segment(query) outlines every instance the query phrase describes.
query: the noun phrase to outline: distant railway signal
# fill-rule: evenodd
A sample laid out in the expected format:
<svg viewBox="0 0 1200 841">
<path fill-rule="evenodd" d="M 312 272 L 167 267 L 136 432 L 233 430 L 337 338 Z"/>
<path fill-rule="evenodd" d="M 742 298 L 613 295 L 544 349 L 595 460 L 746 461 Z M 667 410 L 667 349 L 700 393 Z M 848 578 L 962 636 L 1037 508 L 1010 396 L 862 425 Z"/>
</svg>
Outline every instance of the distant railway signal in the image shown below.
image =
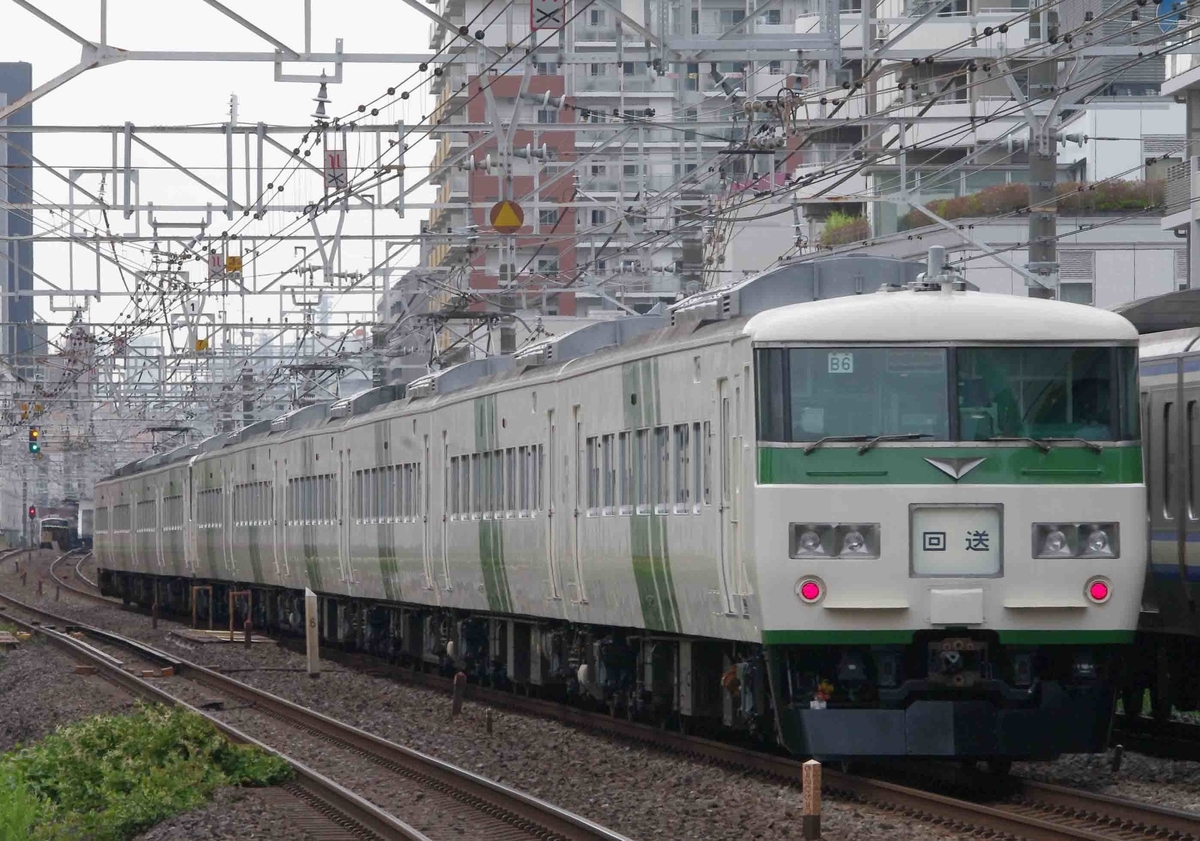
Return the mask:
<svg viewBox="0 0 1200 841">
<path fill-rule="evenodd" d="M 39 454 L 41 449 L 40 440 L 40 429 L 37 427 L 29 427 L 29 452 L 32 454 Z"/>
<path fill-rule="evenodd" d="M 29 506 L 28 511 L 28 516 L 30 520 L 35 519 L 37 515 L 37 511 L 36 506 Z"/>
</svg>

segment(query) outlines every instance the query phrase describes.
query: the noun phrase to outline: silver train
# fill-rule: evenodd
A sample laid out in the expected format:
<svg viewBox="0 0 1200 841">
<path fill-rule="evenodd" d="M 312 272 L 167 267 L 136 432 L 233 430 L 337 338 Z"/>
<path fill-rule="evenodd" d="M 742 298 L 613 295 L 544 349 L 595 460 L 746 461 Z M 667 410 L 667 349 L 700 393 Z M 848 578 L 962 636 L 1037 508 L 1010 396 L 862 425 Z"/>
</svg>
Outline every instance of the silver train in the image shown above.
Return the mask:
<svg viewBox="0 0 1200 841">
<path fill-rule="evenodd" d="M 1126 711 L 1141 712 L 1147 696 L 1154 716 L 1165 720 L 1173 709 L 1200 710 L 1200 461 L 1200 290 L 1190 290 L 1134 302 L 1120 310 L 1142 333 L 1140 353 L 1141 404 L 1149 522 L 1146 582 L 1136 654 L 1129 658 L 1130 672 L 1122 694 Z"/>
<path fill-rule="evenodd" d="M 616 713 L 686 728 L 742 730 L 804 754 L 977 757 L 997 762 L 1105 748 L 1124 647 L 1136 633 L 1147 547 L 1136 375 L 1137 333 L 1124 318 L 1084 306 L 978 293 L 938 270 L 918 281 L 919 266 L 878 258 L 839 258 L 791 265 L 675 304 L 668 313 L 597 324 L 503 356 L 463 363 L 415 381 L 405 391 L 386 387 L 293 413 L 124 467 L 96 486 L 95 544 L 104 592 L 226 622 L 229 591 L 252 592 L 234 619 L 299 632 L 305 587 L 320 596 L 320 632 L 326 641 L 425 667 L 466 671 L 475 679 L 605 706 Z"/>
</svg>

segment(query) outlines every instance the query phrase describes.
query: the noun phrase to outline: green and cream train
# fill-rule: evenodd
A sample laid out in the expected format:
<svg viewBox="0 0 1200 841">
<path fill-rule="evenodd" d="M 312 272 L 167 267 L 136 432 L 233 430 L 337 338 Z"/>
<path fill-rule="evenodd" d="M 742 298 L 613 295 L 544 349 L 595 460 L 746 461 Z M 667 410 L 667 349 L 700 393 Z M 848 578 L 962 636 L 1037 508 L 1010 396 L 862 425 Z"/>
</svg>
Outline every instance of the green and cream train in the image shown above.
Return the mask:
<svg viewBox="0 0 1200 841">
<path fill-rule="evenodd" d="M 599 323 L 504 356 L 466 362 L 409 383 L 310 407 L 123 468 L 96 487 L 95 542 L 104 592 L 207 616 L 288 630 L 303 628 L 303 590 L 316 591 L 324 640 L 430 668 L 465 670 L 475 679 L 607 706 L 615 713 L 687 727 L 741 729 L 824 758 L 887 755 L 976 757 L 997 761 L 1105 748 L 1122 648 L 1138 625 L 1146 542 L 1136 371 L 1137 333 L 1121 316 L 1065 303 L 977 293 L 947 274 L 892 260 L 861 257 L 800 262 L 679 302 L 666 312 Z M 235 601 L 236 618 L 227 616 L 230 591 L 251 591 Z"/>
</svg>

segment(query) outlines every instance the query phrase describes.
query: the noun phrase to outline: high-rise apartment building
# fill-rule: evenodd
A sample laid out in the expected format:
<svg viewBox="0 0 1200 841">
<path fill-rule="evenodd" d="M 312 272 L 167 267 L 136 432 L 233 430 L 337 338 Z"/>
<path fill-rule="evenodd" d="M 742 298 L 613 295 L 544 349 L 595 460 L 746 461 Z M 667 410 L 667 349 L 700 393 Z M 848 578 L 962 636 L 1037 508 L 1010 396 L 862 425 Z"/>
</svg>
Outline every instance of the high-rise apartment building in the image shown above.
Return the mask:
<svg viewBox="0 0 1200 841">
<path fill-rule="evenodd" d="M 5 206 L 0 211 L 0 289 L 4 290 L 0 302 L 0 355 L 9 364 L 24 368 L 29 366 L 31 354 L 45 353 L 45 348 L 37 346 L 39 333 L 34 327 L 33 297 L 19 293 L 33 288 L 33 245 L 29 238 L 33 232 L 32 211 L 19 207 L 33 202 L 32 133 L 6 134 L 0 129 L 0 202 Z M 32 89 L 32 65 L 22 62 L 0 63 L 0 106 L 15 102 Z M 26 126 L 32 124 L 32 106 L 27 106 L 0 123 Z"/>
</svg>

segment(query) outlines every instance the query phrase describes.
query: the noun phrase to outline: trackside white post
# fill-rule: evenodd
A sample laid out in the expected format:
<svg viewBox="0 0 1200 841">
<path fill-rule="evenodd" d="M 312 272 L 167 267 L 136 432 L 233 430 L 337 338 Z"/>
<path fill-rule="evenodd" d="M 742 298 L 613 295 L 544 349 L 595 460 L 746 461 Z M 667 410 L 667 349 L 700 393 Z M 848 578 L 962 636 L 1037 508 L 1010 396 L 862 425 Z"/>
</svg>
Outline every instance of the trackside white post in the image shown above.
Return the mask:
<svg viewBox="0 0 1200 841">
<path fill-rule="evenodd" d="M 821 813 L 821 763 L 815 760 L 808 760 L 802 766 L 803 809 L 802 816 L 802 829 L 804 841 L 818 841 L 821 837 L 820 819 Z"/>
<path fill-rule="evenodd" d="M 306 637 L 307 670 L 309 677 L 317 677 L 320 671 L 319 660 L 318 615 L 318 600 L 316 594 L 311 589 L 305 588 L 305 615 Z"/>
</svg>

